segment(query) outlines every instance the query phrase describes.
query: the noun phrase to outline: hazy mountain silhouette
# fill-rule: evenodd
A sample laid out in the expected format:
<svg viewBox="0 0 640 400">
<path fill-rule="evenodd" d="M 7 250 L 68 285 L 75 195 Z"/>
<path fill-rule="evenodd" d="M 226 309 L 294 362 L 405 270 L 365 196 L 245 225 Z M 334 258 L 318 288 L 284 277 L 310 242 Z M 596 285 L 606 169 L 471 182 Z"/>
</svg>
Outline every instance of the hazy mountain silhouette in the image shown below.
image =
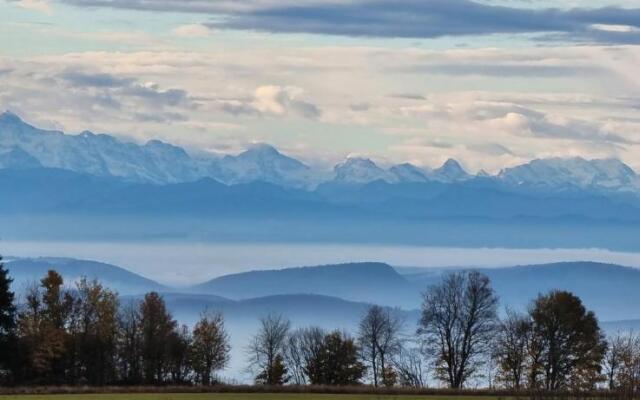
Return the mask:
<svg viewBox="0 0 640 400">
<path fill-rule="evenodd" d="M 116 291 L 122 295 L 138 294 L 153 291 L 167 291 L 169 288 L 154 281 L 114 265 L 93 261 L 66 258 L 42 257 L 40 258 L 12 258 L 5 260 L 5 264 L 9 271 L 10 275 L 14 280 L 13 287 L 18 291 L 22 291 L 29 285 L 36 283 L 50 270 L 54 270 L 62 275 L 67 286 L 72 287 L 74 283 L 83 277 L 91 280 L 96 278 L 106 287 Z"/>
<path fill-rule="evenodd" d="M 576 188 L 602 194 L 633 194 L 637 200 L 640 190 L 640 178 L 631 167 L 616 159 L 553 158 L 532 160 L 528 163 L 504 169 L 494 176 L 482 171 L 474 176 L 465 171 L 457 160 L 449 159 L 441 167 L 433 169 L 420 167 L 406 163 L 383 168 L 367 158 L 350 157 L 335 166 L 333 175 L 327 170 L 310 168 L 299 160 L 283 154 L 273 146 L 263 143 L 255 144 L 237 155 L 223 155 L 203 153 L 192 155 L 183 148 L 156 140 L 141 144 L 127 142 L 107 134 L 97 134 L 87 131 L 74 135 L 56 131 L 40 129 L 27 123 L 11 112 L 5 112 L 0 115 L 0 168 L 20 169 L 42 167 L 63 169 L 103 177 L 118 177 L 130 182 L 162 184 L 189 182 L 204 178 L 211 178 L 226 184 L 233 184 L 263 181 L 288 187 L 311 189 L 321 182 L 366 183 L 380 180 L 392 183 L 423 182 L 455 183 L 481 177 L 514 190 L 541 190 L 551 192 L 562 192 Z"/>
<path fill-rule="evenodd" d="M 313 294 L 337 297 L 347 300 L 382 304 L 386 305 L 409 307 L 417 305 L 419 301 L 419 296 L 410 283 L 396 272 L 391 266 L 381 263 L 354 263 L 311 267 L 289 268 L 280 270 L 256 271 L 223 276 L 190 288 L 194 292 L 215 294 L 234 299 L 243 299 L 284 294 Z"/>
<path fill-rule="evenodd" d="M 208 178 L 192 182 L 163 185 L 131 183 L 112 177 L 99 177 L 56 169 L 37 168 L 33 169 L 0 169 L 0 186 L 10 188 L 0 199 L 0 214 L 29 213 L 44 213 L 80 216 L 99 215 L 208 216 L 223 215 L 227 217 L 252 215 L 270 218 L 275 215 L 291 218 L 326 218 L 355 219 L 365 217 L 370 220 L 402 219 L 401 224 L 411 223 L 410 219 L 433 218 L 473 218 L 504 219 L 524 217 L 561 220 L 568 217 L 609 221 L 640 222 L 640 209 L 637 205 L 587 193 L 568 197 L 564 195 L 549 196 L 542 199 L 536 195 L 506 191 L 493 183 L 480 180 L 448 184 L 431 182 L 394 184 L 378 181 L 365 184 L 333 183 L 322 185 L 314 192 L 280 186 L 260 181 L 229 186 Z"/>
<path fill-rule="evenodd" d="M 524 310 L 537 295 L 555 289 L 568 290 L 582 298 L 586 306 L 593 311 L 603 320 L 622 320 L 640 318 L 640 289 L 640 269 L 609 264 L 590 262 L 567 262 L 551 264 L 519 266 L 504 268 L 478 269 L 491 279 L 492 285 L 500 297 L 501 304 Z M 424 272 L 403 275 L 417 287 L 427 287 L 440 281 L 449 270 L 424 270 Z"/>
</svg>

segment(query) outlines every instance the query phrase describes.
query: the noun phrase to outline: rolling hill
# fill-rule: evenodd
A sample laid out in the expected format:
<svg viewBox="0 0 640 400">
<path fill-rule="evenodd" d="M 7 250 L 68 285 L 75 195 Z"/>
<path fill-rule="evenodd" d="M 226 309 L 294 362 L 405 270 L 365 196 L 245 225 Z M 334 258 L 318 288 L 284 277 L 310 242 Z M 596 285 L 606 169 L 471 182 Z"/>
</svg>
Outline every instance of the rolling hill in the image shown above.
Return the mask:
<svg viewBox="0 0 640 400">
<path fill-rule="evenodd" d="M 256 271 L 227 275 L 187 288 L 178 289 L 167 287 L 118 267 L 98 262 L 58 258 L 9 259 L 5 261 L 15 282 L 13 287 L 20 291 L 29 283 L 39 280 L 50 269 L 57 269 L 69 284 L 83 276 L 99 279 L 105 285 L 126 296 L 138 296 L 150 291 L 163 292 L 179 315 L 196 316 L 207 307 L 221 308 L 240 315 L 255 317 L 273 311 L 303 317 L 318 318 L 320 308 L 328 316 L 332 315 L 351 320 L 362 310 L 362 304 L 376 304 L 416 311 L 420 306 L 422 292 L 431 285 L 436 284 L 449 272 L 469 268 L 395 268 L 383 263 L 357 263 Z M 523 312 L 537 295 L 555 289 L 568 290 L 581 297 L 588 308 L 594 311 L 602 321 L 625 321 L 640 318 L 640 269 L 610 264 L 587 262 L 570 262 L 553 264 L 477 269 L 489 277 L 499 297 L 502 308 L 508 306 Z M 357 307 L 345 303 L 358 303 Z"/>
<path fill-rule="evenodd" d="M 136 274 L 117 266 L 93 261 L 62 258 L 42 257 L 44 258 L 9 258 L 3 261 L 13 280 L 13 289 L 21 293 L 27 286 L 39 281 L 49 270 L 54 270 L 61 274 L 67 286 L 73 286 L 72 282 L 76 281 L 83 277 L 90 279 L 97 279 L 105 286 L 123 295 L 137 294 L 152 291 L 166 291 L 171 289 L 154 281 Z"/>
<path fill-rule="evenodd" d="M 392 306 L 412 308 L 419 303 L 419 295 L 408 281 L 397 273 L 391 266 L 381 263 L 353 263 L 347 264 L 293 268 L 265 271 L 256 271 L 223 276 L 190 288 L 194 292 L 215 294 L 234 299 L 242 299 L 285 294 L 313 294 L 336 297 L 352 301 L 376 303 Z"/>
<path fill-rule="evenodd" d="M 506 268 L 477 269 L 491 279 L 492 285 L 500 297 L 501 304 L 522 310 L 526 309 L 532 299 L 539 294 L 555 289 L 568 290 L 582 298 L 586 306 L 597 314 L 601 320 L 626 320 L 640 317 L 640 269 L 616 265 L 590 262 L 567 262 L 551 264 L 518 266 Z M 403 275 L 417 287 L 427 287 L 438 282 L 446 271 L 441 269 L 410 273 Z"/>
</svg>

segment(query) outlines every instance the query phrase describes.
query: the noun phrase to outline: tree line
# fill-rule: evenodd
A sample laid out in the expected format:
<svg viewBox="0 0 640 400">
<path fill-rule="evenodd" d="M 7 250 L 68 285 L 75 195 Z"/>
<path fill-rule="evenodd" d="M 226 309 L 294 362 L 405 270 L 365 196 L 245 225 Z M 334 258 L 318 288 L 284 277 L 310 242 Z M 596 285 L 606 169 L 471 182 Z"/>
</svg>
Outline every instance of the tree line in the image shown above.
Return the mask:
<svg viewBox="0 0 640 400">
<path fill-rule="evenodd" d="M 438 385 L 459 389 L 480 385 L 514 390 L 583 391 L 605 388 L 633 395 L 640 391 L 640 336 L 631 333 L 606 339 L 593 312 L 586 310 L 580 299 L 569 292 L 555 291 L 539 295 L 522 314 L 508 309 L 499 318 L 498 299 L 487 277 L 477 272 L 457 272 L 446 276 L 441 283 L 425 289 L 418 328 L 408 326 L 396 310 L 373 305 L 369 307 L 355 333 L 311 327 L 293 328 L 289 320 L 279 315 L 268 315 L 261 319 L 258 330 L 246 348 L 247 365 L 257 385 L 358 385 L 423 387 Z M 174 319 L 158 293 L 148 293 L 139 301 L 122 304 L 117 294 L 94 280 L 80 279 L 73 289 L 65 289 L 62 276 L 51 270 L 38 283 L 27 289 L 24 301 L 18 306 L 10 286 L 12 282 L 0 259 L 0 383 L 14 385 L 59 384 L 80 385 L 211 385 L 220 383 L 219 374 L 229 364 L 231 348 L 223 314 L 206 310 L 191 328 L 180 324 Z"/>
</svg>

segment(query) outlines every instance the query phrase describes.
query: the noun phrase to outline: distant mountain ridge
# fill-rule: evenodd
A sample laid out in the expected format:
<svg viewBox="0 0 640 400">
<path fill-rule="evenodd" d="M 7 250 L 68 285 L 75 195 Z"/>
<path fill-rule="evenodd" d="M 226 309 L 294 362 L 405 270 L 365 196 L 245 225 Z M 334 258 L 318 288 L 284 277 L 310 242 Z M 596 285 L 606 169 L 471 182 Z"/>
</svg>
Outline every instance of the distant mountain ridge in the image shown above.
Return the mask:
<svg viewBox="0 0 640 400">
<path fill-rule="evenodd" d="M 130 295 L 153 291 L 169 291 L 169 288 L 154 281 L 131 272 L 123 268 L 113 265 L 94 261 L 55 257 L 41 257 L 37 258 L 11 258 L 4 261 L 5 265 L 9 269 L 11 278 L 14 280 L 13 284 L 14 290 L 21 291 L 30 285 L 37 282 L 50 270 L 54 270 L 62 275 L 66 285 L 71 286 L 81 278 L 86 278 L 90 280 L 97 279 L 105 286 L 117 291 L 122 295 Z"/>
<path fill-rule="evenodd" d="M 83 224 L 83 217 L 96 216 L 156 216 L 245 218 L 254 217 L 333 221 L 341 225 L 364 218 L 382 223 L 391 219 L 402 219 L 402 225 L 419 222 L 424 219 L 486 218 L 492 220 L 505 220 L 525 217 L 560 221 L 567 218 L 586 221 L 597 220 L 628 224 L 640 221 L 640 201 L 635 197 L 624 198 L 577 190 L 570 192 L 536 192 L 509 190 L 491 181 L 470 180 L 454 183 L 430 182 L 393 184 L 380 180 L 368 183 L 329 182 L 321 185 L 314 191 L 292 188 L 261 181 L 228 186 L 208 177 L 190 182 L 163 185 L 127 182 L 117 178 L 80 174 L 62 169 L 33 168 L 29 169 L 0 169 L 0 187 L 12 189 L 0 195 L 0 216 L 23 215 L 51 215 L 57 218 L 66 216 L 78 219 L 77 224 Z"/>
<path fill-rule="evenodd" d="M 74 136 L 57 131 L 42 130 L 24 122 L 15 114 L 4 112 L 0 117 L 0 169 L 58 168 L 101 177 L 118 177 L 131 182 L 160 184 L 183 183 L 208 178 L 230 185 L 262 181 L 286 187 L 310 189 L 323 182 L 333 182 L 353 184 L 364 184 L 381 180 L 392 184 L 435 182 L 454 183 L 477 179 L 490 180 L 510 188 L 550 189 L 557 190 L 576 188 L 608 193 L 627 192 L 640 193 L 640 177 L 629 167 L 616 159 L 586 160 L 580 157 L 563 159 L 557 158 L 534 160 L 526 164 L 502 170 L 498 175 L 490 176 L 482 171 L 476 176 L 470 174 L 455 160 L 449 159 L 440 167 L 432 170 L 405 163 L 382 168 L 367 158 L 352 157 L 335 166 L 333 174 L 316 170 L 266 144 L 256 144 L 237 155 L 190 155 L 182 148 L 153 139 L 142 145 L 123 142 L 108 134 L 96 134 L 86 131 Z"/>
<path fill-rule="evenodd" d="M 17 290 L 30 283 L 36 282 L 51 268 L 61 273 L 69 286 L 80 277 L 94 278 L 124 296 L 138 296 L 149 291 L 163 292 L 177 312 L 194 317 L 208 307 L 243 307 L 242 314 L 255 316 L 269 311 L 296 310 L 297 315 L 308 314 L 309 318 L 314 318 L 313 305 L 315 299 L 326 305 L 344 306 L 344 318 L 358 320 L 345 309 L 362 311 L 369 303 L 392 307 L 399 307 L 406 311 L 417 310 L 421 303 L 421 293 L 431 285 L 438 284 L 447 273 L 464 270 L 477 270 L 487 275 L 500 299 L 501 308 L 508 306 L 523 312 L 537 295 L 555 289 L 570 291 L 581 297 L 587 307 L 595 312 L 603 321 L 628 321 L 640 318 L 640 311 L 637 306 L 640 302 L 640 269 L 612 264 L 589 262 L 569 262 L 496 268 L 395 268 L 383 263 L 366 262 L 254 271 L 221 276 L 206 282 L 186 288 L 171 288 L 116 266 L 92 261 L 47 257 L 41 258 L 8 258 L 5 263 L 15 281 L 13 287 Z M 286 303 L 295 298 L 300 299 L 298 303 Z M 259 299 L 270 299 L 267 303 Z"/>
<path fill-rule="evenodd" d="M 198 293 L 213 293 L 233 299 L 244 299 L 285 294 L 315 294 L 341 298 L 345 300 L 385 304 L 392 306 L 402 306 L 419 303 L 419 294 L 414 291 L 410 283 L 396 272 L 391 266 L 383 263 L 352 263 L 346 264 L 292 268 L 277 270 L 255 271 L 223 276 L 190 288 L 190 291 Z"/>
<path fill-rule="evenodd" d="M 550 264 L 517 266 L 505 268 L 461 268 L 456 270 L 477 270 L 487 275 L 500 298 L 501 303 L 525 311 L 529 302 L 539 294 L 555 289 L 571 291 L 582 298 L 588 308 L 594 310 L 599 317 L 606 320 L 624 320 L 640 318 L 640 310 L 637 305 L 640 304 L 640 269 L 612 264 L 592 262 L 564 262 Z M 443 274 L 457 269 L 425 269 L 423 273 L 413 271 L 402 275 L 415 285 L 425 287 L 439 282 Z"/>
<path fill-rule="evenodd" d="M 617 159 L 606 159 L 586 160 L 580 157 L 566 159 L 558 158 L 552 158 L 544 160 L 534 160 L 526 164 L 502 170 L 497 179 L 512 185 L 529 185 L 535 187 L 545 187 L 556 188 L 570 185 L 582 188 L 591 188 L 609 190 L 640 191 L 640 180 L 634 170 Z"/>
<path fill-rule="evenodd" d="M 57 131 L 42 130 L 26 123 L 13 113 L 6 112 L 0 115 L 0 155 L 6 155 L 0 163 L 1 168 L 21 169 L 38 167 L 55 168 L 103 177 L 119 177 L 132 182 L 162 184 L 189 182 L 208 177 L 229 184 L 247 183 L 259 180 L 282 185 L 295 187 L 308 185 L 308 181 L 313 181 L 309 167 L 296 160 L 282 154 L 270 145 L 255 145 L 239 155 L 219 157 L 212 155 L 204 157 L 192 157 L 182 148 L 156 140 L 152 140 L 143 145 L 123 142 L 110 135 L 85 131 L 77 135 L 70 135 Z"/>
</svg>

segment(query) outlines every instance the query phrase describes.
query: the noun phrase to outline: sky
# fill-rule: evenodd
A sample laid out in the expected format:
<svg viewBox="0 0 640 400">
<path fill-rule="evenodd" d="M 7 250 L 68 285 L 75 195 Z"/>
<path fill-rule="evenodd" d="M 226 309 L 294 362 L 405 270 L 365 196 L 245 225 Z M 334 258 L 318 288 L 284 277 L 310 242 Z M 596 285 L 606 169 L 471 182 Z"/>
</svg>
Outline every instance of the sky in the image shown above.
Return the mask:
<svg viewBox="0 0 640 400">
<path fill-rule="evenodd" d="M 266 142 L 311 165 L 329 166 L 349 156 L 365 156 L 383 164 L 408 162 L 432 168 L 453 157 L 471 171 L 494 171 L 536 158 L 553 157 L 618 158 L 640 171 L 640 0 L 338 0 L 0 0 L 0 110 L 10 110 L 36 126 L 74 133 L 89 130 L 141 143 L 154 138 L 182 146 L 192 153 L 237 153 L 257 142 Z"/>
</svg>

